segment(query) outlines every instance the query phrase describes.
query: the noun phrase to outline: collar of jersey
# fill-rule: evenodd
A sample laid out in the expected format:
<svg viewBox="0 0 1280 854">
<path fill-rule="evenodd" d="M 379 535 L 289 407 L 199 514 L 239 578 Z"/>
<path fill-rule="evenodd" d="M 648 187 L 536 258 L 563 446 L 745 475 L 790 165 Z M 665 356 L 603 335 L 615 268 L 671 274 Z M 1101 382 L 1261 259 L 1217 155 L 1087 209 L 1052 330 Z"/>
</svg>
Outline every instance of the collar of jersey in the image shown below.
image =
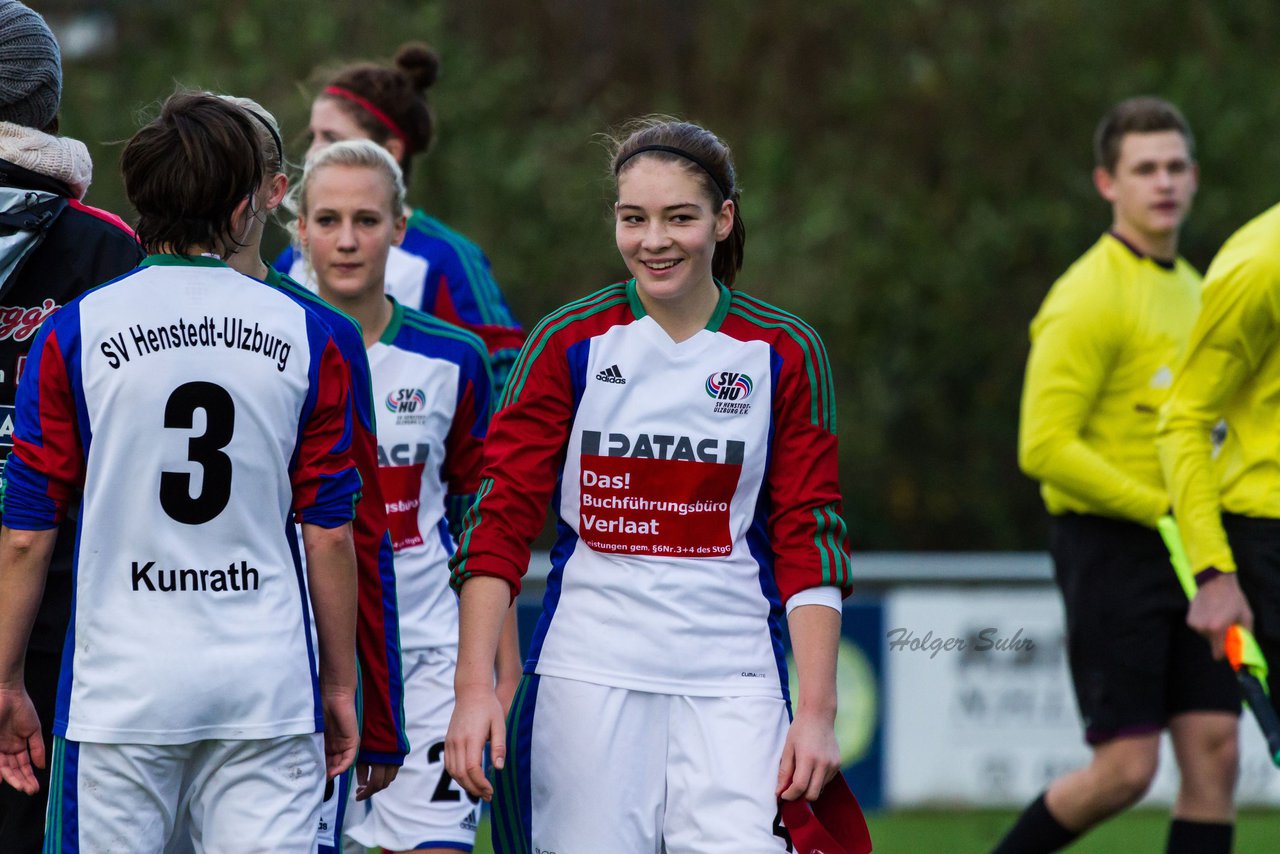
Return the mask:
<svg viewBox="0 0 1280 854">
<path fill-rule="evenodd" d="M 716 332 L 722 324 L 730 309 L 732 298 L 730 290 L 717 279 L 713 280 L 719 292 L 717 305 L 704 328 L 708 331 Z M 634 277 L 627 282 L 626 293 L 633 314 L 638 321 L 648 315 L 637 293 L 637 284 Z"/>
<path fill-rule="evenodd" d="M 379 343 L 387 345 L 392 345 L 402 325 L 404 316 L 404 307 L 388 294 L 387 299 L 392 303 L 392 315 L 387 325 L 379 339 Z"/>
<path fill-rule="evenodd" d="M 226 263 L 219 259 L 207 256 L 180 255 L 174 254 L 152 254 L 143 259 L 140 266 L 187 266 L 210 267 L 229 267 Z"/>
</svg>

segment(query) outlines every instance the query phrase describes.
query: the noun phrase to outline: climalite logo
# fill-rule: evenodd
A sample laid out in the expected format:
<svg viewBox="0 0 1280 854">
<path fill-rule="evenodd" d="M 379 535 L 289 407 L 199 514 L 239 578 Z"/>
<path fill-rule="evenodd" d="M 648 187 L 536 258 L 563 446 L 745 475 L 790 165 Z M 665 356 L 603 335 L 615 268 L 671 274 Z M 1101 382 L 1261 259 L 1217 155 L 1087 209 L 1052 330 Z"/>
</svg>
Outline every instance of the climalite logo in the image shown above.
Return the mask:
<svg viewBox="0 0 1280 854">
<path fill-rule="evenodd" d="M 705 385 L 706 394 L 714 400 L 713 412 L 719 414 L 742 415 L 749 413 L 751 404 L 745 402 L 754 390 L 754 383 L 748 374 L 731 371 L 718 371 L 708 376 Z"/>
</svg>

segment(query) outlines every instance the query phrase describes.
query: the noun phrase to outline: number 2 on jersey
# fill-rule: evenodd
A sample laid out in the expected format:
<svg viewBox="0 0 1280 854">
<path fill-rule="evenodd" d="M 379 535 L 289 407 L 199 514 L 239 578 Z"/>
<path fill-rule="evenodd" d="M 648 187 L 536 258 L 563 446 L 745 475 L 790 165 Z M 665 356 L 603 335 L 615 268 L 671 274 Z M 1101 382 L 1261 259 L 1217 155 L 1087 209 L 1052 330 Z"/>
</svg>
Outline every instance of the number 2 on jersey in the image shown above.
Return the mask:
<svg viewBox="0 0 1280 854">
<path fill-rule="evenodd" d="M 162 471 L 160 481 L 159 499 L 164 512 L 178 522 L 193 525 L 205 524 L 220 514 L 228 503 L 231 491 L 232 467 L 231 460 L 222 450 L 231 440 L 234 428 L 235 410 L 234 401 L 224 388 L 214 383 L 197 381 L 183 384 L 173 391 L 165 405 L 164 428 L 191 430 L 194 425 L 194 414 L 197 409 L 205 411 L 205 432 L 188 440 L 188 460 L 201 466 L 202 472 L 200 493 L 191 496 L 192 475 L 187 472 Z"/>
</svg>

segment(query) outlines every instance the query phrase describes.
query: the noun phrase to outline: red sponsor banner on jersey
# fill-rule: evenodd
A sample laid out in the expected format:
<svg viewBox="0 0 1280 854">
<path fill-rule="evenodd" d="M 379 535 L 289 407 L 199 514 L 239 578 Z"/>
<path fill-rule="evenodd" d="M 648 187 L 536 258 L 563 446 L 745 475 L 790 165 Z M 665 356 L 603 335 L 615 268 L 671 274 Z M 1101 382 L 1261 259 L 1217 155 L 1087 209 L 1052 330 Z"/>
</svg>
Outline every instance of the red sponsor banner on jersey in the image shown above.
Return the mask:
<svg viewBox="0 0 1280 854">
<path fill-rule="evenodd" d="M 424 543 L 418 524 L 421 484 L 424 468 L 424 463 L 402 466 L 380 466 L 378 470 L 379 482 L 384 498 L 389 530 L 394 551 L 400 551 Z"/>
<path fill-rule="evenodd" d="M 722 557 L 731 554 L 730 505 L 738 483 L 741 465 L 735 464 L 585 455 L 581 456 L 579 538 L 595 551 L 642 555 L 684 557 Z"/>
</svg>

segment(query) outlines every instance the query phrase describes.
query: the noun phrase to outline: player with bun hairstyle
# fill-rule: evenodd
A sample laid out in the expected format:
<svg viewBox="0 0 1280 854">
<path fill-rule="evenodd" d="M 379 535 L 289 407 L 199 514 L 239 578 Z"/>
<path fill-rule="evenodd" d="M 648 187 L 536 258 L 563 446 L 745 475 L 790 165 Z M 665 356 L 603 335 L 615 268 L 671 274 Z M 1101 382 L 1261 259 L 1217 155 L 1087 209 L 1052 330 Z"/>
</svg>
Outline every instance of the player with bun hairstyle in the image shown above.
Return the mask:
<svg viewBox="0 0 1280 854">
<path fill-rule="evenodd" d="M 698 125 L 657 116 L 629 127 L 618 140 L 611 164 L 617 188 L 615 240 L 632 278 L 562 307 L 534 328 L 513 369 L 486 443 L 484 481 L 451 568 L 462 601 L 456 706 L 446 742 L 446 766 L 470 793 L 492 800 L 496 851 L 665 851 L 671 854 L 790 850 L 776 800 L 816 799 L 841 766 L 834 733 L 836 655 L 843 598 L 851 589 L 849 548 L 838 489 L 834 398 L 826 351 L 813 328 L 791 315 L 732 288 L 746 248 L 737 177 L 727 145 Z M 507 725 L 488 674 L 504 611 L 517 592 L 550 500 L 559 520 L 543 613 Z M 799 675 L 799 694 L 790 699 L 780 632 L 786 612 Z M 485 777 L 482 754 L 488 742 L 498 772 L 492 785 Z"/>
<path fill-rule="evenodd" d="M 408 227 L 404 241 L 392 250 L 387 269 L 386 291 L 401 303 L 466 328 L 482 337 L 490 353 L 496 381 L 500 389 L 523 339 L 523 331 L 513 317 L 482 250 L 475 243 L 421 209 L 406 208 Z M 311 142 L 309 156 L 333 142 L 350 139 L 370 139 L 387 149 L 399 164 L 407 184 L 413 157 L 429 150 L 436 133 L 436 122 L 425 95 L 437 78 L 440 62 L 437 53 L 425 44 L 410 41 L 397 51 L 393 64 L 360 63 L 344 67 L 328 78 L 313 103 L 309 131 Z M 291 246 L 275 261 L 275 267 L 314 288 L 314 281 L 301 253 Z"/>
<path fill-rule="evenodd" d="M 449 589 L 447 564 L 462 517 L 478 490 L 482 444 L 489 422 L 492 383 L 486 349 L 478 337 L 449 323 L 401 305 L 385 293 L 384 282 L 387 255 L 406 230 L 401 173 L 388 151 L 369 140 L 348 140 L 323 148 L 309 159 L 298 189 L 297 238 L 317 276 L 321 297 L 350 314 L 361 325 L 373 372 L 373 397 L 377 402 L 379 478 L 388 511 L 401 601 L 401 628 L 405 669 L 405 704 L 410 740 L 414 746 L 394 786 L 374 796 L 365 809 L 352 809 L 347 821 L 347 836 L 365 846 L 440 853 L 473 847 L 479 814 L 478 799 L 468 800 L 450 781 L 443 767 L 444 734 L 453 705 L 452 686 L 457 644 L 457 600 Z M 500 662 L 504 693 L 513 695 L 520 668 L 514 622 L 510 622 Z"/>
<path fill-rule="evenodd" d="M 349 457 L 350 413 L 348 370 L 324 321 L 281 292 L 232 270 L 224 260 L 245 248 L 264 172 L 253 121 L 239 108 L 206 94 L 177 93 L 125 146 L 121 162 L 126 191 L 139 216 L 138 233 L 150 254 L 136 270 L 70 302 L 40 327 L 18 390 L 13 452 L 7 464 L 4 525 L 0 532 L 0 666 L 7 674 L 27 638 L 58 524 L 75 505 L 79 516 L 72 619 L 64 654 L 56 720 L 45 850 L 113 850 L 164 851 L 180 824 L 202 851 L 312 851 L 325 780 L 347 769 L 356 755 L 355 566 L 350 524 L 361 484 Z M 35 791 L 30 761 L 41 762 L 45 745 L 22 730 L 33 716 L 29 703 L 0 692 L 0 778 L 23 791 Z M 291 519 L 301 523 L 307 570 L 304 578 Z"/>
</svg>

